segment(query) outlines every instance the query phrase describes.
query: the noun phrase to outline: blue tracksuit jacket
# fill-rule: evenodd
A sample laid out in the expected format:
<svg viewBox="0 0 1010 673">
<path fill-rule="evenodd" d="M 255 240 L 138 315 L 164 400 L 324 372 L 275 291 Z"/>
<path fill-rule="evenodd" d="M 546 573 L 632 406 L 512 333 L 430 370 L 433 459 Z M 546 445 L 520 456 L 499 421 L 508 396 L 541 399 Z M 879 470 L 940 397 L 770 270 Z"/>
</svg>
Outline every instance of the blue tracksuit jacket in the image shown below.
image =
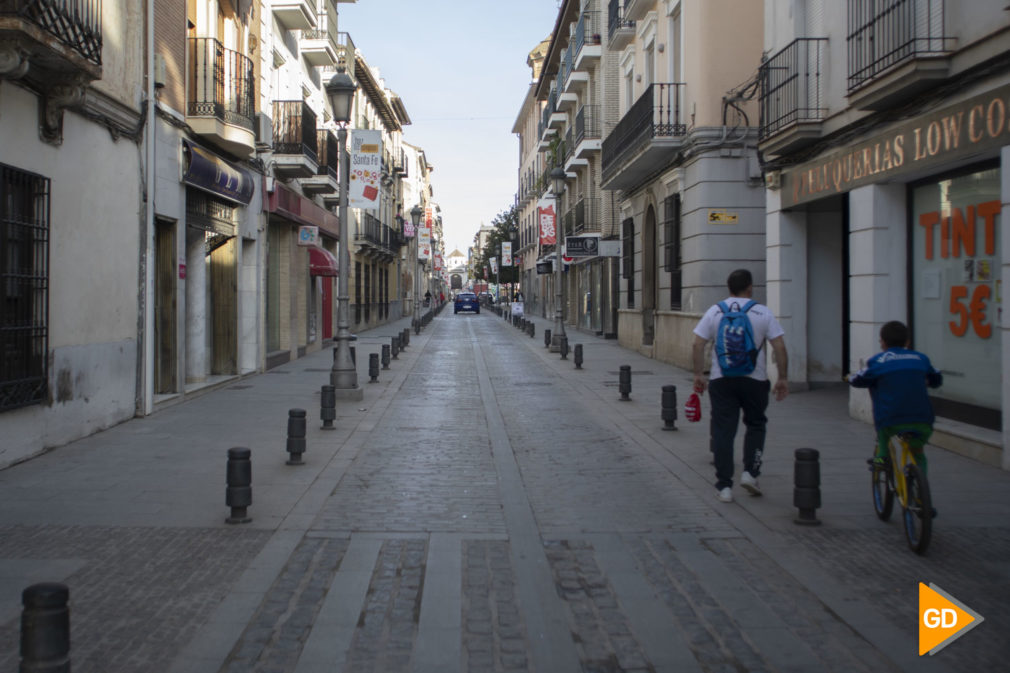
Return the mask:
<svg viewBox="0 0 1010 673">
<path fill-rule="evenodd" d="M 936 388 L 942 385 L 942 374 L 933 367 L 925 354 L 895 346 L 873 356 L 868 360 L 866 368 L 850 377 L 851 386 L 870 388 L 875 426 L 878 430 L 895 425 L 910 423 L 924 423 L 933 424 L 935 417 L 927 392 L 927 386 Z"/>
</svg>

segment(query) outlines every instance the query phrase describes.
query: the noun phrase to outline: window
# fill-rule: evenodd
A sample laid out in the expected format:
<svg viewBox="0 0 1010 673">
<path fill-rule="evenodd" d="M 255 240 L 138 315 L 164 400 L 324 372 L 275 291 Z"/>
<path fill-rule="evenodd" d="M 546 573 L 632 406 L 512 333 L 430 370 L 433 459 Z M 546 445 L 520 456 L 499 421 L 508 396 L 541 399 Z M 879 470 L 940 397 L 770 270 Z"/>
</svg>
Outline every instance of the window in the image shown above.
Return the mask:
<svg viewBox="0 0 1010 673">
<path fill-rule="evenodd" d="M 0 411 L 41 403 L 46 400 L 48 392 L 48 304 L 49 212 L 50 180 L 0 163 L 0 286 L 3 292 L 0 307 Z"/>
<path fill-rule="evenodd" d="M 634 223 L 633 218 L 626 218 L 622 224 L 622 246 L 623 250 L 622 269 L 622 276 L 627 282 L 627 307 L 631 308 L 635 306 L 634 297 Z"/>
<path fill-rule="evenodd" d="M 670 274 L 670 308 L 674 310 L 681 309 L 682 303 L 681 246 L 681 203 L 679 194 L 668 197 L 664 200 L 664 267 Z"/>
</svg>

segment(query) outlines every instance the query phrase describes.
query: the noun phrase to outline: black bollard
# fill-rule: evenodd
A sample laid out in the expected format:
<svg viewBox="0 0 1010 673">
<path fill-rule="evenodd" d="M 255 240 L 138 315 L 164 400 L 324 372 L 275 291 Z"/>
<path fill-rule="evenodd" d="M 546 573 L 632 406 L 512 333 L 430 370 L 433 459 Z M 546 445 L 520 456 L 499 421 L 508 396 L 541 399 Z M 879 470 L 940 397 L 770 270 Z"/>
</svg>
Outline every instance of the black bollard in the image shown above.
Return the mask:
<svg viewBox="0 0 1010 673">
<path fill-rule="evenodd" d="M 405 327 L 402 332 L 401 339 L 401 350 L 405 350 L 409 346 L 410 336 L 410 329 Z"/>
<path fill-rule="evenodd" d="M 816 449 L 808 448 L 795 449 L 794 478 L 794 506 L 798 508 L 799 512 L 794 522 L 803 525 L 816 525 L 821 524 L 816 515 L 816 509 L 821 506 L 820 492 L 819 453 Z"/>
<path fill-rule="evenodd" d="M 561 360 L 567 360 L 567 355 L 569 351 L 569 348 L 567 336 L 562 336 L 560 339 L 559 349 L 560 353 Z"/>
<path fill-rule="evenodd" d="M 228 449 L 228 455 L 226 475 L 226 505 L 231 508 L 231 516 L 226 519 L 226 523 L 232 524 L 247 523 L 251 521 L 251 517 L 248 516 L 247 509 L 252 503 L 251 472 L 251 450 L 242 446 Z"/>
<path fill-rule="evenodd" d="M 335 387 L 331 385 L 323 385 L 321 389 L 321 404 L 320 417 L 323 422 L 322 429 L 327 430 L 334 430 L 335 410 L 336 403 L 335 396 Z"/>
<path fill-rule="evenodd" d="M 288 427 L 287 432 L 287 451 L 289 454 L 289 458 L 286 462 L 287 465 L 303 465 L 302 455 L 306 450 L 306 413 L 304 409 L 289 409 Z"/>
<path fill-rule="evenodd" d="M 661 408 L 661 417 L 664 422 L 663 430 L 677 430 L 675 423 L 677 416 L 676 385 L 667 385 L 662 387 Z"/>
<path fill-rule="evenodd" d="M 631 367 L 628 365 L 621 365 L 619 375 L 619 390 L 621 394 L 620 401 L 630 401 L 631 385 Z"/>
<path fill-rule="evenodd" d="M 583 361 L 583 348 L 582 344 L 576 344 L 574 347 L 574 362 L 576 369 L 581 369 Z"/>
<path fill-rule="evenodd" d="M 381 359 L 382 369 L 389 369 L 390 359 L 390 345 L 386 344 L 383 344 L 382 347 Z"/>
<path fill-rule="evenodd" d="M 398 359 L 399 345 L 400 340 L 398 336 L 392 336 L 391 339 L 391 358 L 395 360 Z"/>
<path fill-rule="evenodd" d="M 379 374 L 379 353 L 371 353 L 369 356 L 369 369 L 370 383 L 373 383 L 377 381 Z"/>
<path fill-rule="evenodd" d="M 528 323 L 528 333 L 531 339 L 535 337 L 535 323 L 531 321 L 529 322 Z"/>
<path fill-rule="evenodd" d="M 23 673 L 69 673 L 71 669 L 69 654 L 70 646 L 69 587 L 60 583 L 47 582 L 31 585 L 22 591 L 23 610 L 21 619 L 20 652 L 21 661 L 19 671 Z"/>
<path fill-rule="evenodd" d="M 544 337 L 545 347 L 549 348 L 551 341 L 551 329 L 544 329 Z"/>
</svg>

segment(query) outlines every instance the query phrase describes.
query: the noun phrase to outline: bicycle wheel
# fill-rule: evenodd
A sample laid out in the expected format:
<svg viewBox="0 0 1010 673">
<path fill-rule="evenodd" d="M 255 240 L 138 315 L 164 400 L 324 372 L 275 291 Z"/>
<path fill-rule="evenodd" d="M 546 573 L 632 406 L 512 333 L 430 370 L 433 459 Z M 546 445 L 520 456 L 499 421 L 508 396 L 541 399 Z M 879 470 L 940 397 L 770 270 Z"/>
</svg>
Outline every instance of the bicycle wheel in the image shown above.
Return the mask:
<svg viewBox="0 0 1010 673">
<path fill-rule="evenodd" d="M 918 554 L 924 554 L 929 544 L 931 537 L 932 509 L 930 492 L 928 482 L 917 465 L 906 465 L 906 489 L 907 501 L 903 509 L 904 527 L 907 541 L 910 548 Z"/>
<path fill-rule="evenodd" d="M 883 521 L 888 521 L 892 512 L 893 502 L 893 491 L 891 485 L 890 464 L 883 465 L 873 464 L 871 470 L 873 503 L 876 514 Z"/>
</svg>

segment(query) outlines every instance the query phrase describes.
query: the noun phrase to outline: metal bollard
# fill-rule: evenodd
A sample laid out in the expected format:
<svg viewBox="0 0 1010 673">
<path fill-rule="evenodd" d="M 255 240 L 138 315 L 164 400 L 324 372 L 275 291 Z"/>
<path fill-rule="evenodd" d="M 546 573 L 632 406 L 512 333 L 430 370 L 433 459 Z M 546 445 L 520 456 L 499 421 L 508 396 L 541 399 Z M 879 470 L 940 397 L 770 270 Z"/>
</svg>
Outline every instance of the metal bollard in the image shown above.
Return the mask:
<svg viewBox="0 0 1010 673">
<path fill-rule="evenodd" d="M 232 524 L 247 523 L 251 521 L 251 517 L 248 516 L 247 509 L 252 503 L 251 472 L 251 450 L 242 446 L 228 449 L 228 456 L 226 472 L 226 505 L 231 508 L 231 516 L 226 519 L 226 523 Z"/>
<path fill-rule="evenodd" d="M 415 334 L 419 334 L 421 330 L 423 317 L 422 320 L 416 321 L 414 327 Z"/>
<path fill-rule="evenodd" d="M 803 525 L 817 525 L 821 522 L 816 518 L 816 509 L 821 506 L 820 490 L 819 457 L 819 452 L 811 448 L 801 448 L 795 450 L 794 477 L 794 506 L 798 508 L 799 512 L 794 522 Z"/>
<path fill-rule="evenodd" d="M 551 341 L 551 329 L 544 329 L 544 339 L 545 347 L 549 348 Z"/>
<path fill-rule="evenodd" d="M 390 359 L 390 345 L 386 344 L 382 345 L 381 359 L 382 369 L 389 369 Z"/>
<path fill-rule="evenodd" d="M 402 332 L 401 341 L 401 350 L 405 350 L 409 346 L 410 336 L 410 328 L 404 328 Z"/>
<path fill-rule="evenodd" d="M 535 337 L 535 323 L 531 321 L 528 324 L 528 333 L 531 339 Z"/>
<path fill-rule="evenodd" d="M 559 349 L 560 353 L 561 360 L 567 360 L 567 355 L 569 351 L 569 348 L 567 336 L 562 336 L 560 339 Z"/>
<path fill-rule="evenodd" d="M 661 417 L 664 422 L 663 430 L 677 430 L 675 423 L 677 416 L 676 386 L 672 385 L 667 385 L 662 387 L 661 407 Z"/>
<path fill-rule="evenodd" d="M 621 394 L 620 401 L 630 401 L 631 385 L 631 367 L 628 365 L 621 365 L 619 375 L 619 390 Z"/>
<path fill-rule="evenodd" d="M 20 642 L 20 654 L 21 660 L 19 670 L 23 673 L 69 673 L 71 669 L 69 654 L 70 646 L 69 588 L 62 583 L 46 582 L 32 585 L 23 590 Z"/>
<path fill-rule="evenodd" d="M 394 360 L 398 359 L 399 346 L 400 340 L 398 336 L 391 336 L 391 356 Z"/>
<path fill-rule="evenodd" d="M 287 465 L 303 465 L 302 455 L 306 450 L 306 413 L 304 409 L 289 409 L 288 427 L 287 432 L 287 451 L 289 454 L 289 458 L 286 462 Z"/>
<path fill-rule="evenodd" d="M 379 374 L 379 353 L 369 353 L 369 369 L 370 383 L 373 383 L 377 381 Z"/>
<path fill-rule="evenodd" d="M 336 403 L 335 394 L 335 386 L 329 385 L 323 385 L 321 389 L 321 404 L 320 417 L 323 423 L 321 429 L 328 430 L 334 430 L 335 410 Z"/>
<path fill-rule="evenodd" d="M 583 348 L 582 344 L 576 344 L 574 347 L 574 362 L 576 370 L 581 368 L 583 361 Z"/>
</svg>

